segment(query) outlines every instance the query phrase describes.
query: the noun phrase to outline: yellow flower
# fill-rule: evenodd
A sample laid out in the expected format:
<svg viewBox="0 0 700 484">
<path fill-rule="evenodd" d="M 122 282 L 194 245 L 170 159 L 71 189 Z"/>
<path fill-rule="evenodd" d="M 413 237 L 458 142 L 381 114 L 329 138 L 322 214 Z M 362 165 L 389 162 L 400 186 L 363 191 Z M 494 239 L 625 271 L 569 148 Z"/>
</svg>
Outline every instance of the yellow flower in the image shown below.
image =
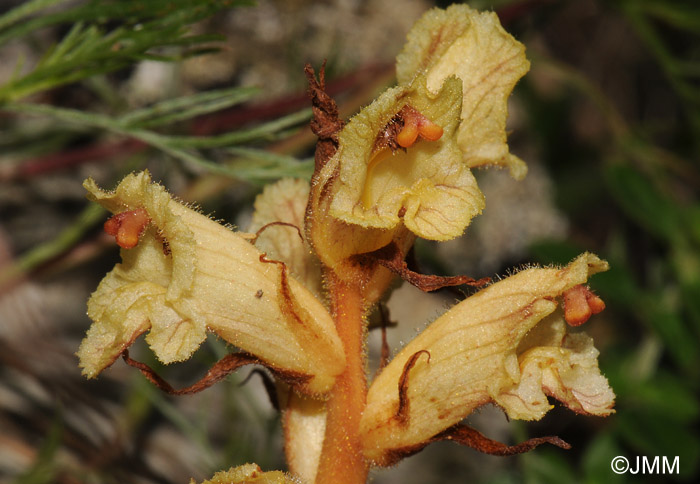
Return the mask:
<svg viewBox="0 0 700 484">
<path fill-rule="evenodd" d="M 525 163 L 509 153 L 506 140 L 507 99 L 516 82 L 529 68 L 523 46 L 504 31 L 494 13 L 480 13 L 459 4 L 444 10 L 432 9 L 412 28 L 407 45 L 397 61 L 398 86 L 387 91 L 353 118 L 337 135 L 337 148 L 315 173 L 309 207 L 314 215 L 307 227 L 313 244 L 323 263 L 342 275 L 348 268 L 348 259 L 357 254 L 373 252 L 394 242 L 405 254 L 416 236 L 432 240 L 444 241 L 460 236 L 471 221 L 484 208 L 484 199 L 471 172 L 470 167 L 489 165 L 508 166 L 517 179 L 526 174 Z M 334 122 L 328 129 L 341 125 Z"/>
<path fill-rule="evenodd" d="M 322 303 L 292 277 L 281 263 L 270 262 L 242 236 L 172 199 L 162 186 L 152 183 L 147 171 L 127 176 L 112 193 L 103 191 L 90 179 L 84 184 L 92 199 L 117 215 L 115 232 L 121 243 L 130 246 L 135 233 L 137 244 L 132 248 L 122 249 L 122 263 L 106 276 L 88 302 L 88 314 L 94 322 L 78 352 L 84 375 L 94 377 L 110 364 L 141 334 L 149 331 L 146 340 L 158 358 L 164 363 L 186 360 L 198 347 L 209 330 L 241 349 L 258 357 L 272 369 L 295 379 L 299 387 L 311 393 L 324 393 L 332 387 L 335 377 L 344 367 L 344 354 L 332 320 Z"/>
<path fill-rule="evenodd" d="M 508 167 L 513 178 L 523 178 L 526 164 L 509 152 L 505 128 L 508 95 L 529 66 L 523 46 L 504 31 L 494 13 L 479 13 L 463 5 L 429 11 L 414 27 L 397 62 L 398 86 L 385 92 L 343 127 L 334 102 L 325 94 L 323 75 L 317 80 L 307 66 L 314 111 L 313 131 L 320 136 L 312 181 L 284 180 L 266 188 L 256 201 L 251 233 L 236 233 L 176 201 L 145 172 L 128 175 L 112 193 L 101 190 L 91 179 L 85 182 L 89 197 L 115 214 L 104 226 L 122 248 L 122 261 L 104 279 L 88 302 L 88 314 L 94 322 L 78 352 L 84 373 L 92 378 L 114 362 L 141 333 L 162 363 L 187 360 L 210 331 L 242 350 L 247 362 L 262 362 L 291 387 L 279 383 L 288 468 L 307 483 L 363 483 L 371 465 L 387 466 L 439 439 L 452 439 L 490 453 L 509 454 L 526 451 L 544 442 L 566 447 L 557 437 L 541 437 L 508 447 L 458 423 L 483 404 L 496 404 L 513 419 L 538 420 L 551 408 L 550 396 L 577 413 L 602 416 L 611 414 L 615 396 L 598 367 L 597 352 L 590 337 L 578 330 L 571 331 L 605 306 L 585 285 L 590 275 L 607 270 L 608 263 L 586 252 L 563 268 L 529 268 L 493 284 L 462 301 L 431 324 L 388 363 L 368 387 L 366 372 L 367 312 L 385 292 L 396 273 L 427 291 L 452 283 L 483 283 L 464 276 L 445 278 L 416 274 L 403 261 L 416 237 L 440 241 L 459 237 L 485 204 L 470 168 L 489 165 Z M 282 472 L 263 473 L 255 464 L 248 464 L 218 474 L 204 484 L 297 482 Z"/>
<path fill-rule="evenodd" d="M 345 222 L 364 227 L 389 230 L 403 222 L 409 230 L 418 236 L 436 240 L 446 240 L 460 234 L 471 218 L 483 209 L 483 198 L 469 169 L 462 164 L 454 135 L 458 124 L 461 101 L 460 83 L 455 77 L 444 83 L 439 93 L 430 95 L 425 86 L 425 78 L 421 77 L 409 86 L 390 89 L 349 122 L 340 134 L 340 144 L 337 153 L 326 165 L 320 175 L 320 179 L 332 178 L 332 188 L 327 196 L 333 197 L 329 207 L 330 215 Z M 409 106 L 442 128 L 442 137 L 433 141 L 419 141 L 405 150 L 378 145 L 374 141 L 405 106 Z M 356 253 L 379 249 L 390 240 L 378 238 L 375 246 L 369 246 L 365 240 L 361 248 L 352 248 L 347 252 Z M 440 223 L 432 222 L 439 216 Z"/>
<path fill-rule="evenodd" d="M 217 472 L 210 480 L 203 481 L 201 484 L 301 484 L 300 480 L 279 471 L 264 472 L 255 464 L 246 464 L 241 466 L 224 471 Z M 197 484 L 193 478 L 189 484 Z"/>
<path fill-rule="evenodd" d="M 534 268 L 525 270 L 494 284 L 461 302 L 431 324 L 402 350 L 371 384 L 361 424 L 362 440 L 366 457 L 380 466 L 389 464 L 402 452 L 419 448 L 440 432 L 458 423 L 479 406 L 492 402 L 502 407 L 511 419 L 539 420 L 551 407 L 546 396 L 554 397 L 576 412 L 595 415 L 609 415 L 612 411 L 615 396 L 597 367 L 597 351 L 584 333 L 568 333 L 558 301 L 568 291 L 586 282 L 590 275 L 607 269 L 607 263 L 591 254 L 583 254 L 564 268 Z"/>
</svg>

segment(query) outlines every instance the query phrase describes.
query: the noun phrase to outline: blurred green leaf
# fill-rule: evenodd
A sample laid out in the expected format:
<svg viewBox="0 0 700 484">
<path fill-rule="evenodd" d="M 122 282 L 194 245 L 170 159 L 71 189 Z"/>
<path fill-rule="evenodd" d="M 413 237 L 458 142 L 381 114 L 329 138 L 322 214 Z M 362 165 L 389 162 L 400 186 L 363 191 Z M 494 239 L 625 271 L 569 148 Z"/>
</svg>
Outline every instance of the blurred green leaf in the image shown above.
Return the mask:
<svg viewBox="0 0 700 484">
<path fill-rule="evenodd" d="M 15 24 L 41 10 L 58 3 L 65 2 L 68 0 L 30 0 L 20 5 L 1 16 L 0 17 L 0 31 L 14 24 Z"/>
<path fill-rule="evenodd" d="M 691 239 L 694 243 L 700 246 L 700 204 L 696 204 L 691 206 L 687 207 L 684 213 L 684 225 L 687 229 Z"/>
<path fill-rule="evenodd" d="M 584 477 L 583 481 L 587 484 L 617 484 L 625 482 L 629 480 L 626 475 L 613 472 L 611 468 L 611 462 L 616 456 L 625 455 L 623 450 L 613 436 L 609 433 L 599 433 L 588 445 L 582 457 L 582 469 Z"/>
<path fill-rule="evenodd" d="M 96 204 L 89 204 L 76 218 L 74 223 L 63 230 L 53 239 L 43 244 L 38 245 L 19 257 L 15 263 L 5 268 L 0 273 L 0 285 L 8 281 L 24 275 L 39 265 L 64 252 L 77 243 L 88 230 L 104 218 L 105 209 Z"/>
<path fill-rule="evenodd" d="M 663 415 L 653 414 L 641 411 L 627 409 L 615 416 L 615 421 L 622 436 L 628 445 L 641 455 L 645 455 L 651 457 L 655 456 L 680 457 L 681 475 L 691 476 L 696 472 L 700 458 L 700 440 L 693 428 L 670 419 Z"/>
<path fill-rule="evenodd" d="M 654 379 L 635 383 L 625 397 L 625 406 L 634 406 L 650 414 L 657 414 L 662 417 L 683 424 L 690 424 L 697 419 L 700 414 L 700 405 L 693 390 L 683 378 L 666 372 L 655 375 Z"/>
<path fill-rule="evenodd" d="M 226 165 L 233 172 L 241 174 L 241 177 L 249 181 L 263 183 L 285 177 L 303 178 L 309 179 L 313 172 L 314 163 L 313 159 L 300 160 L 294 157 L 274 153 L 264 150 L 240 147 L 233 147 L 226 151 L 231 154 L 236 156 L 236 160 Z"/>
<path fill-rule="evenodd" d="M 562 452 L 553 451 L 549 449 L 541 448 L 533 452 L 526 453 L 521 456 L 521 460 L 524 477 L 523 481 L 527 484 L 556 484 L 567 483 L 574 484 L 580 481 L 575 474 L 574 471 L 565 459 Z"/>
<path fill-rule="evenodd" d="M 645 229 L 662 240 L 677 241 L 682 237 L 681 230 L 681 213 L 677 206 L 670 202 L 667 198 L 660 194 L 651 182 L 637 170 L 625 164 L 615 163 L 608 166 L 605 172 L 605 179 L 609 187 L 610 191 L 627 215 Z"/>
<path fill-rule="evenodd" d="M 248 129 L 239 130 L 216 136 L 205 137 L 193 136 L 187 136 L 171 137 L 170 145 L 176 148 L 217 148 L 264 140 L 268 141 L 274 139 L 276 133 L 294 126 L 298 126 L 301 123 L 307 121 L 311 118 L 311 109 L 307 108 L 299 111 L 256 126 Z"/>
<path fill-rule="evenodd" d="M 312 162 L 299 162 L 292 157 L 270 154 L 265 155 L 259 150 L 238 151 L 247 154 L 243 158 L 228 165 L 209 161 L 194 148 L 204 148 L 223 147 L 240 143 L 274 139 L 281 130 L 287 129 L 309 119 L 311 110 L 306 109 L 248 129 L 236 131 L 219 136 L 203 137 L 164 135 L 149 130 L 133 127 L 119 118 L 113 118 L 107 115 L 91 113 L 44 104 L 8 103 L 3 109 L 13 112 L 49 116 L 57 120 L 77 125 L 107 130 L 120 135 L 133 137 L 161 150 L 175 158 L 202 168 L 211 172 L 256 183 L 280 178 L 285 176 L 308 177 L 311 172 Z"/>
<path fill-rule="evenodd" d="M 700 281 L 684 284 L 681 288 L 683 300 L 683 307 L 685 308 L 689 318 L 692 322 L 695 329 L 696 337 L 700 340 Z"/>
<path fill-rule="evenodd" d="M 543 240 L 539 240 L 529 247 L 530 252 L 535 261 L 543 265 L 552 264 L 565 265 L 581 253 L 581 248 L 566 241 Z"/>
<path fill-rule="evenodd" d="M 697 2 L 669 1 L 664 2 L 652 0 L 622 0 L 621 6 L 629 23 L 635 30 L 640 39 L 645 43 L 648 50 L 654 57 L 676 92 L 686 102 L 682 104 L 695 131 L 700 129 L 700 89 L 692 76 L 697 68 L 697 62 L 690 65 L 681 57 L 682 53 L 678 53 L 676 48 L 670 46 L 661 34 L 657 20 L 661 18 L 675 26 L 690 30 L 696 34 L 700 13 L 697 7 Z"/>
<path fill-rule="evenodd" d="M 667 350 L 670 354 L 682 368 L 688 368 L 695 367 L 698 359 L 700 342 L 695 338 L 683 319 L 676 311 L 665 306 L 656 295 L 650 295 L 639 302 L 639 308 L 647 321 L 659 335 L 664 342 Z"/>
<path fill-rule="evenodd" d="M 656 0 L 648 1 L 641 1 L 637 0 L 641 9 L 652 16 L 667 23 L 675 28 L 686 30 L 696 34 L 700 29 L 700 9 L 698 9 L 697 2 L 692 1 L 660 1 Z"/>
<path fill-rule="evenodd" d="M 611 266 L 609 270 L 603 273 L 597 274 L 592 278 L 592 282 L 597 289 L 607 302 L 616 304 L 627 309 L 642 297 L 641 290 L 636 283 L 629 271 L 625 269 L 623 263 L 614 260 L 609 262 Z"/>
</svg>

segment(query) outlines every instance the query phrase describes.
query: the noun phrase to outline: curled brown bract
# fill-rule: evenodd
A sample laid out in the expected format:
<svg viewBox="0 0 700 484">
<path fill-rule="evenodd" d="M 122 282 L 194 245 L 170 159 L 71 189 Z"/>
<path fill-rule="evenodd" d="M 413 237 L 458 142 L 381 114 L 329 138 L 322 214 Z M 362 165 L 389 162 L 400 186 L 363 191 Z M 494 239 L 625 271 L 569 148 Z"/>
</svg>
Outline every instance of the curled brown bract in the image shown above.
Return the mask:
<svg viewBox="0 0 700 484">
<path fill-rule="evenodd" d="M 250 240 L 254 245 L 258 238 L 264 231 L 273 226 L 284 226 L 294 228 L 297 232 L 302 242 L 305 241 L 301 229 L 296 225 L 291 223 L 280 221 L 274 221 L 264 225 L 256 231 L 254 237 Z"/>
<path fill-rule="evenodd" d="M 265 362 L 245 352 L 232 353 L 225 356 L 214 364 L 202 378 L 193 384 L 177 390 L 160 376 L 148 365 L 130 358 L 128 349 L 121 354 L 123 359 L 128 365 L 137 369 L 152 383 L 162 391 L 171 395 L 185 395 L 198 393 L 217 383 L 242 366 L 256 364 L 266 366 Z M 291 385 L 303 385 L 310 380 L 311 376 L 285 370 L 269 368 L 277 377 Z"/>
<path fill-rule="evenodd" d="M 261 360 L 249 354 L 241 352 L 228 354 L 221 359 L 207 372 L 205 376 L 192 385 L 179 389 L 174 388 L 146 364 L 130 358 L 128 350 L 124 350 L 122 354 L 122 358 L 128 365 L 138 369 L 147 379 L 162 391 L 171 395 L 184 395 L 197 393 L 202 391 L 220 381 L 234 371 L 243 366 L 253 364 L 262 364 Z"/>
<path fill-rule="evenodd" d="M 407 425 L 409 422 L 409 413 L 410 401 L 408 397 L 408 382 L 410 370 L 414 367 L 421 355 L 427 354 L 429 364 L 431 356 L 428 350 L 420 350 L 412 355 L 408 360 L 405 365 L 399 381 L 399 402 L 397 411 L 394 418 L 400 425 Z"/>
<path fill-rule="evenodd" d="M 433 441 L 444 440 L 449 440 L 472 448 L 480 452 L 491 455 L 506 456 L 514 455 L 527 452 L 542 444 L 548 443 L 567 450 L 572 446 L 557 436 L 549 436 L 533 438 L 512 446 L 490 439 L 471 427 L 464 425 L 456 425 L 436 435 Z"/>
<path fill-rule="evenodd" d="M 454 276 L 448 276 L 426 275 L 415 272 L 409 268 L 404 256 L 395 242 L 392 242 L 387 245 L 375 251 L 369 253 L 356 255 L 352 259 L 361 265 L 371 265 L 374 263 L 378 264 L 388 269 L 412 285 L 425 292 L 429 292 L 450 286 L 467 285 L 474 287 L 480 287 L 490 282 L 490 278 L 475 279 L 466 275 Z"/>
<path fill-rule="evenodd" d="M 511 456 L 527 452 L 543 444 L 550 444 L 568 450 L 572 446 L 557 436 L 548 436 L 532 438 L 514 445 L 510 445 L 488 438 L 480 432 L 466 425 L 458 424 L 443 431 L 422 443 L 401 448 L 392 449 L 388 451 L 381 463 L 382 466 L 390 466 L 394 465 L 403 459 L 419 452 L 431 443 L 448 440 L 458 444 L 470 447 L 482 453 L 498 456 Z"/>
<path fill-rule="evenodd" d="M 396 325 L 390 319 L 388 308 L 384 304 L 380 303 L 378 306 L 380 315 L 381 343 L 380 363 L 379 364 L 378 372 L 388 364 L 390 355 L 390 351 L 387 338 L 386 329 L 388 325 Z"/>
</svg>

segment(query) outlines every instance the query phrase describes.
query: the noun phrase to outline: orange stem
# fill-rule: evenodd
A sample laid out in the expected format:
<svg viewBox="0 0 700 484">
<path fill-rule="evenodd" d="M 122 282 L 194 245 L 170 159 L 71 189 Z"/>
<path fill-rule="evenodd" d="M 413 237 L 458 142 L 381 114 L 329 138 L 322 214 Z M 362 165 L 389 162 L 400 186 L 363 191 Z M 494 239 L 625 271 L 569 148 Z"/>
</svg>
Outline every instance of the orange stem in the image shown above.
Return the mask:
<svg viewBox="0 0 700 484">
<path fill-rule="evenodd" d="M 363 455 L 359 433 L 359 424 L 366 402 L 367 386 L 365 370 L 364 343 L 365 331 L 363 322 L 364 314 L 364 302 L 359 284 L 348 284 L 331 275 L 329 282 L 333 315 L 338 333 L 344 345 L 346 357 L 346 369 L 337 379 L 326 405 L 327 413 L 326 432 L 319 463 L 316 484 L 364 484 L 367 479 L 369 466 Z"/>
</svg>

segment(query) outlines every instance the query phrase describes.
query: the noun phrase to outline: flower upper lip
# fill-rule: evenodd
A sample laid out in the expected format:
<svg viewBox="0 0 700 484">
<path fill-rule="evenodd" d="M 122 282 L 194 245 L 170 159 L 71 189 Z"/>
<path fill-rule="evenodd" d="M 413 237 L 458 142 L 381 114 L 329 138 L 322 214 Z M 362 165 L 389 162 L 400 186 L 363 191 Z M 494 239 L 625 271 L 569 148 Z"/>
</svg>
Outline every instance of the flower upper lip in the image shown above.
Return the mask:
<svg viewBox="0 0 700 484">
<path fill-rule="evenodd" d="M 516 83 L 529 69 L 529 63 L 525 56 L 525 47 L 502 28 L 496 14 L 492 12 L 480 13 L 462 5 L 454 5 L 444 10 L 434 9 L 420 19 L 409 33 L 407 44 L 397 59 L 397 79 L 399 83 L 408 83 L 418 74 L 424 73 L 427 77 L 427 88 L 434 93 L 439 91 L 445 79 L 455 74 L 462 82 L 463 96 L 460 126 L 457 131 L 457 141 L 463 154 L 464 162 L 470 167 L 492 165 L 508 167 L 512 176 L 517 179 L 522 179 L 527 171 L 526 163 L 510 153 L 506 141 L 507 100 Z"/>
</svg>

